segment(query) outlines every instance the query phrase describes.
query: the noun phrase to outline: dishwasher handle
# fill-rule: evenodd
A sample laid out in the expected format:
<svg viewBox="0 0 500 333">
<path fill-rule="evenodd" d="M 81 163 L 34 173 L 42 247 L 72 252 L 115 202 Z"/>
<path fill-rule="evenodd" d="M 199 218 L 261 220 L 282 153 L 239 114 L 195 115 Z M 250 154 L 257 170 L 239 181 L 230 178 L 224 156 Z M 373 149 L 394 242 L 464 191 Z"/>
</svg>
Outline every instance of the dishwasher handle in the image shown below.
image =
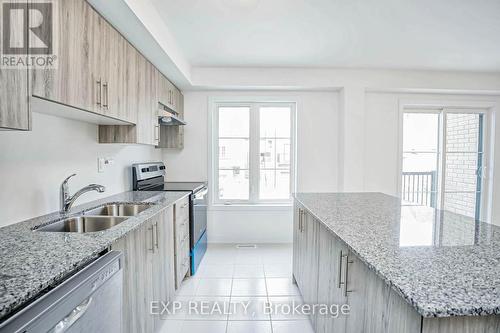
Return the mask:
<svg viewBox="0 0 500 333">
<path fill-rule="evenodd" d="M 61 333 L 65 332 L 77 321 L 85 314 L 92 302 L 92 297 L 89 297 L 72 310 L 67 316 L 54 326 L 48 333 Z"/>
</svg>

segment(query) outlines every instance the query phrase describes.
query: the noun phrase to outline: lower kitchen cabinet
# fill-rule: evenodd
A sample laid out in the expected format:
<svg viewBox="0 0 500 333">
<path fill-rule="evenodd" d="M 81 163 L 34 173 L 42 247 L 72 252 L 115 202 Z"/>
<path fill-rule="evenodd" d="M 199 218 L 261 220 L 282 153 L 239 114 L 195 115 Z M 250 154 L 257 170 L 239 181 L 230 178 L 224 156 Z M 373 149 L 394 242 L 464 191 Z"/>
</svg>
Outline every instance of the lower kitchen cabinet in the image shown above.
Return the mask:
<svg viewBox="0 0 500 333">
<path fill-rule="evenodd" d="M 352 252 L 344 242 L 311 215 L 296 201 L 294 211 L 293 275 L 306 304 L 349 305 L 349 313 L 334 318 L 329 314 L 318 314 L 309 317 L 316 333 L 344 332 L 349 333 L 453 333 L 458 332 L 477 333 L 481 332 L 492 333 L 500 331 L 500 320 L 498 316 L 424 318 L 405 300 Z"/>
<path fill-rule="evenodd" d="M 173 207 L 166 207 L 146 221 L 137 229 L 131 232 L 113 244 L 111 249 L 122 251 L 124 256 L 124 283 L 123 322 L 124 332 L 157 332 L 162 323 L 160 316 L 150 314 L 151 301 L 167 302 L 173 299 L 175 292 L 174 285 L 175 281 L 174 274 Z"/>
<path fill-rule="evenodd" d="M 338 305 L 339 309 L 343 305 L 349 305 L 349 314 L 343 314 L 339 312 L 338 317 L 334 318 L 329 314 L 315 314 L 310 317 L 312 325 L 317 333 L 343 332 L 349 333 L 353 332 L 396 333 L 406 332 L 411 333 L 420 333 L 421 322 L 422 318 L 414 309 L 350 251 L 347 245 L 326 228 L 303 208 L 297 207 L 296 214 L 298 221 L 294 230 L 294 239 L 299 241 L 293 253 L 299 259 L 294 261 L 294 265 L 299 264 L 298 269 L 294 269 L 294 275 L 305 303 L 310 304 L 317 304 Z"/>
<path fill-rule="evenodd" d="M 348 254 L 348 248 L 342 244 L 339 239 L 335 237 L 322 225 L 320 225 L 319 236 L 319 259 L 320 263 L 318 273 L 318 304 L 334 304 L 341 305 L 347 303 L 347 299 L 344 295 L 342 287 L 342 272 L 343 256 Z M 316 332 L 346 332 L 346 316 L 340 315 L 336 318 L 332 318 L 327 315 L 318 315 L 316 318 Z"/>
<path fill-rule="evenodd" d="M 296 218 L 298 219 L 295 231 L 297 235 L 298 246 L 294 250 L 294 263 L 298 264 L 297 269 L 294 269 L 294 277 L 301 291 L 303 299 L 306 304 L 316 304 L 318 299 L 318 281 L 319 257 L 319 230 L 320 224 L 310 215 L 305 213 L 303 209 L 299 208 Z M 311 315 L 311 321 L 314 327 L 316 322 L 315 315 Z"/>
</svg>

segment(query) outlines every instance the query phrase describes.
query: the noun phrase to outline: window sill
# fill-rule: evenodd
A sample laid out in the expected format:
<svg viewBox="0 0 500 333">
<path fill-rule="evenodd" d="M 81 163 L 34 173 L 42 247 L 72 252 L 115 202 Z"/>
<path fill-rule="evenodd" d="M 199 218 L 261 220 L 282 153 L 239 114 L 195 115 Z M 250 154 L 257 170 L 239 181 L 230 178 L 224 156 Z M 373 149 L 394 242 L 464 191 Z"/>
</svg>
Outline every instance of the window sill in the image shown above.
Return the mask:
<svg viewBox="0 0 500 333">
<path fill-rule="evenodd" d="M 294 204 L 290 203 L 278 203 L 276 204 L 233 204 L 229 205 L 221 204 L 212 204 L 209 208 L 210 211 L 287 211 L 292 210 Z"/>
</svg>

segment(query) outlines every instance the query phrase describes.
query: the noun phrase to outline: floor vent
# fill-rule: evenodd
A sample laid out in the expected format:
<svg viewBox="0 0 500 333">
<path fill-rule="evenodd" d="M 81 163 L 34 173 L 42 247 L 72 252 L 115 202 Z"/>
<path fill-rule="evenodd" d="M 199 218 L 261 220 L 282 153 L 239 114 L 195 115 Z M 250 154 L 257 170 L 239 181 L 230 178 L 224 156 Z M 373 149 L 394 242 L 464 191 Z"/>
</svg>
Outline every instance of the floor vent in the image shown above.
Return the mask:
<svg viewBox="0 0 500 333">
<path fill-rule="evenodd" d="M 237 243 L 236 248 L 241 249 L 239 248 L 248 249 L 256 249 L 257 247 L 257 245 L 253 244 L 238 244 Z"/>
</svg>

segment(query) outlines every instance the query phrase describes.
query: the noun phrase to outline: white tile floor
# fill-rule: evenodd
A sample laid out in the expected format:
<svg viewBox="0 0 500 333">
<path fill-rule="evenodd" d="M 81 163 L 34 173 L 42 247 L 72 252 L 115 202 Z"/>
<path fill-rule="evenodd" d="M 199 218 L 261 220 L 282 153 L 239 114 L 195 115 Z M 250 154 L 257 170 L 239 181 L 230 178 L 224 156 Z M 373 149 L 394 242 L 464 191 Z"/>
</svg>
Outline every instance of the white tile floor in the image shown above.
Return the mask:
<svg viewBox="0 0 500 333">
<path fill-rule="evenodd" d="M 292 245 L 257 245 L 257 248 L 238 248 L 234 245 L 210 245 L 196 275 L 186 280 L 177 294 L 176 300 L 182 303 L 182 309 L 165 317 L 161 333 L 314 333 L 307 317 L 302 315 L 266 314 L 263 309 L 266 302 L 274 304 L 302 303 L 300 293 L 291 278 L 292 272 Z M 189 310 L 189 301 L 206 304 L 210 310 L 215 305 L 229 309 L 223 313 L 216 311 L 210 315 Z M 243 303 L 249 308 L 244 312 Z"/>
</svg>

